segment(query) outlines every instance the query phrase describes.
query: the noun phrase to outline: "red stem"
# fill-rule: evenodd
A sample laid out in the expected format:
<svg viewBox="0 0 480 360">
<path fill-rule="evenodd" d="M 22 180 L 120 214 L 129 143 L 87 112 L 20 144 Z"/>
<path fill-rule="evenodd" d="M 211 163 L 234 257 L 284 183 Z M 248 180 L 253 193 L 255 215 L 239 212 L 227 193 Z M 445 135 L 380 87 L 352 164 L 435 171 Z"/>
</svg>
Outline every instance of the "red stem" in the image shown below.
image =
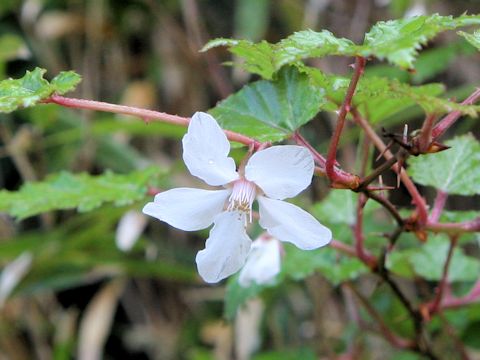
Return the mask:
<svg viewBox="0 0 480 360">
<path fill-rule="evenodd" d="M 437 190 L 437 195 L 435 199 L 432 211 L 428 220 L 428 222 L 433 224 L 438 223 L 438 221 L 444 208 L 448 195 L 447 193 L 441 190 Z"/>
<path fill-rule="evenodd" d="M 322 176 L 326 174 L 325 169 L 326 160 L 306 139 L 302 137 L 298 131 L 297 131 L 292 135 L 292 139 L 297 142 L 297 144 L 301 145 L 307 148 L 311 153 L 317 165 L 315 172 L 317 175 Z M 357 188 L 360 180 L 357 176 L 337 168 L 333 168 L 336 175 L 337 183 L 334 187 L 344 188 L 348 188 L 352 189 Z M 338 165 L 337 163 L 334 165 Z"/>
<path fill-rule="evenodd" d="M 451 237 L 451 240 L 446 260 L 445 262 L 441 279 L 437 289 L 437 294 L 434 301 L 430 307 L 430 313 L 433 313 L 437 311 L 440 304 L 446 287 L 448 283 L 448 272 L 451 261 L 453 254 L 454 249 L 457 243 L 458 237 L 456 235 Z"/>
<path fill-rule="evenodd" d="M 353 229 L 355 241 L 355 248 L 357 256 L 364 263 L 371 268 L 375 268 L 376 264 L 376 259 L 368 256 L 365 252 L 364 246 L 363 223 L 363 213 L 364 207 L 367 201 L 365 194 L 360 194 L 358 198 L 357 207 L 357 217 L 356 222 Z"/>
<path fill-rule="evenodd" d="M 431 114 L 427 115 L 422 126 L 420 135 L 419 140 L 419 149 L 420 153 L 424 153 L 428 148 L 432 140 L 432 130 L 435 123 L 435 116 L 434 114 Z"/>
<path fill-rule="evenodd" d="M 438 123 L 432 130 L 432 136 L 433 140 L 435 140 L 444 134 L 446 130 L 447 130 L 461 117 L 462 113 L 459 111 L 453 111 L 447 115 L 441 120 Z M 480 88 L 477 88 L 470 96 L 461 103 L 463 105 L 470 105 L 474 103 L 480 99 Z"/>
<path fill-rule="evenodd" d="M 457 223 L 436 223 L 428 222 L 425 227 L 428 230 L 435 232 L 442 232 L 450 234 L 459 234 L 467 232 L 480 232 L 480 217 L 476 218 L 476 219 L 469 221 Z"/>
<path fill-rule="evenodd" d="M 438 310 L 443 309 L 449 309 L 456 308 L 473 303 L 480 301 L 480 279 L 475 284 L 470 293 L 465 296 L 456 298 L 452 296 L 444 297 L 438 309 Z"/>
<path fill-rule="evenodd" d="M 184 126 L 188 126 L 190 118 L 178 116 L 156 111 L 121 105 L 112 104 L 104 102 L 89 100 L 64 97 L 59 95 L 54 94 L 50 98 L 43 101 L 45 103 L 54 103 L 65 107 L 107 112 L 133 116 L 141 118 L 146 122 L 153 121 L 159 121 L 176 125 Z M 229 140 L 241 143 L 247 145 L 255 144 L 255 147 L 259 147 L 260 143 L 254 139 L 238 133 L 226 130 L 223 130 Z"/>
<path fill-rule="evenodd" d="M 352 100 L 354 94 L 360 77 L 363 74 L 366 62 L 366 59 L 362 57 L 356 57 L 354 68 L 355 70 L 346 93 L 344 101 L 340 109 L 335 130 L 329 148 L 326 161 L 326 172 L 329 179 L 333 182 L 337 181 L 337 175 L 334 169 L 336 158 L 337 149 L 342 131 L 344 126 L 347 113 L 350 112 Z"/>
</svg>

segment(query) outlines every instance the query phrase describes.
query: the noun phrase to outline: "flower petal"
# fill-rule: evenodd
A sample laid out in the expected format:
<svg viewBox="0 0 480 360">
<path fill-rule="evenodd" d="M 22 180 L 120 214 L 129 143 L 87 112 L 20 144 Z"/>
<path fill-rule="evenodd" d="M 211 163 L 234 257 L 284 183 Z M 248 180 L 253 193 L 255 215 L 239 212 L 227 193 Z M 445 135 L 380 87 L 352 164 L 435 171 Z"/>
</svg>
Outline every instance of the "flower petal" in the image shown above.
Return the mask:
<svg viewBox="0 0 480 360">
<path fill-rule="evenodd" d="M 230 189 L 220 190 L 207 190 L 188 188 L 177 188 L 156 194 L 154 202 L 147 203 L 143 209 L 143 213 L 147 214 L 167 223 L 176 228 L 187 231 L 193 231 L 206 228 L 212 224 L 216 215 L 222 211 L 225 203 L 231 191 Z"/>
<path fill-rule="evenodd" d="M 311 215 L 305 211 L 294 205 L 283 201 L 271 199 L 259 195 L 258 199 L 259 205 L 260 225 L 268 231 L 268 233 L 282 241 L 289 242 L 304 250 L 311 250 L 328 244 L 332 237 L 331 231 L 326 227 L 321 224 Z"/>
<path fill-rule="evenodd" d="M 214 186 L 224 185 L 238 178 L 234 160 L 228 156 L 230 149 L 230 144 L 224 133 L 214 118 L 207 113 L 197 112 L 192 116 L 187 132 L 183 138 L 183 158 L 185 163 L 191 174 L 203 180 L 208 184 Z"/>
<path fill-rule="evenodd" d="M 267 284 L 272 283 L 275 277 L 281 270 L 281 246 L 278 240 L 269 236 L 267 239 L 261 237 L 253 242 L 245 264 L 240 273 L 239 280 L 239 284 L 244 287 L 249 287 L 252 283 L 263 284 Z"/>
<path fill-rule="evenodd" d="M 215 223 L 206 242 L 205 248 L 197 253 L 196 260 L 199 274 L 206 282 L 213 283 L 217 282 L 231 275 L 239 270 L 244 264 L 250 249 L 251 244 L 251 240 L 246 233 L 245 228 L 245 214 L 235 211 L 227 211 L 219 214 L 215 219 Z"/>
<path fill-rule="evenodd" d="M 306 188 L 311 183 L 314 170 L 314 162 L 311 153 L 304 147 L 293 145 L 279 145 L 262 150 L 254 154 L 249 160 L 245 169 L 245 177 L 259 186 L 265 193 L 268 197 L 280 200 L 296 196 L 300 192 Z"/>
</svg>

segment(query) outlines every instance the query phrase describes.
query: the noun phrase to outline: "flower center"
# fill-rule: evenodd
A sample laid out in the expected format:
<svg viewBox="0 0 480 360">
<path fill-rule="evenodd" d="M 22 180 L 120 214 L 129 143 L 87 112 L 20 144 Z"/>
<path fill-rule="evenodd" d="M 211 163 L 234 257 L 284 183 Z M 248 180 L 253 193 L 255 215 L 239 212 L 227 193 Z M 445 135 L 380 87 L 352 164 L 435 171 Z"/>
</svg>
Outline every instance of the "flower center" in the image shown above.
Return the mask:
<svg viewBox="0 0 480 360">
<path fill-rule="evenodd" d="M 241 212 L 246 213 L 249 217 L 250 223 L 252 220 L 252 204 L 255 198 L 256 194 L 256 187 L 254 183 L 247 180 L 243 178 L 240 178 L 233 183 L 232 193 L 229 198 L 229 202 L 227 208 L 228 211 L 232 211 L 237 210 Z"/>
</svg>

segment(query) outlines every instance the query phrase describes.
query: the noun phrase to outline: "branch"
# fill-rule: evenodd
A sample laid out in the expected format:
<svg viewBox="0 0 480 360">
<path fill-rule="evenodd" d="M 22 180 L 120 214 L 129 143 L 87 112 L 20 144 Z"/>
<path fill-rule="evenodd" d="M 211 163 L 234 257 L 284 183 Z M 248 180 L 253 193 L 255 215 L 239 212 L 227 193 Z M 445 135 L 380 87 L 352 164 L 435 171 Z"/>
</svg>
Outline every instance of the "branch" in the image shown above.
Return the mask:
<svg viewBox="0 0 480 360">
<path fill-rule="evenodd" d="M 447 193 L 441 190 L 437 190 L 437 195 L 435 199 L 432 211 L 428 220 L 429 223 L 437 223 L 440 217 L 445 205 L 448 195 Z"/>
<path fill-rule="evenodd" d="M 476 218 L 476 219 L 469 221 L 457 223 L 435 223 L 430 221 L 426 224 L 425 229 L 435 232 L 441 232 L 453 235 L 458 234 L 469 232 L 480 232 L 480 217 Z"/>
<path fill-rule="evenodd" d="M 430 313 L 433 313 L 437 311 L 441 302 L 445 289 L 448 283 L 448 272 L 451 261 L 453 254 L 454 249 L 457 243 L 458 235 L 456 235 L 451 237 L 450 245 L 445 262 L 442 274 L 442 277 L 439 283 L 437 290 L 437 295 L 432 303 L 429 307 Z"/>
<path fill-rule="evenodd" d="M 365 58 L 358 56 L 357 55 L 354 67 L 354 73 L 350 82 L 345 98 L 338 115 L 337 124 L 329 148 L 326 161 L 326 172 L 328 177 L 331 181 L 333 183 L 337 181 L 337 175 L 334 170 L 336 159 L 337 148 L 339 143 L 341 134 L 344 126 L 347 113 L 350 112 L 352 100 L 354 94 L 360 77 L 363 74 L 366 62 Z"/>
<path fill-rule="evenodd" d="M 297 130 L 292 136 L 292 138 L 296 143 L 305 147 L 310 151 L 313 157 L 316 164 L 318 165 L 315 169 L 315 174 L 319 176 L 325 176 L 326 174 L 325 168 L 326 162 L 325 158 L 304 138 L 300 134 Z M 360 180 L 358 176 L 354 175 L 343 170 L 338 168 L 334 168 L 335 175 L 337 180 L 337 184 L 332 184 L 337 188 L 342 188 L 353 189 L 358 187 Z M 335 165 L 339 165 L 337 162 Z"/>
<path fill-rule="evenodd" d="M 188 126 L 190 118 L 178 116 L 156 111 L 121 105 L 112 104 L 104 102 L 89 100 L 64 97 L 59 95 L 54 94 L 50 98 L 43 101 L 45 103 L 54 103 L 65 107 L 98 111 L 128 115 L 141 118 L 146 122 L 157 121 L 182 126 Z M 226 135 L 229 140 L 248 145 L 254 144 L 257 148 L 260 144 L 257 140 L 235 132 L 224 130 Z"/>
<path fill-rule="evenodd" d="M 402 168 L 395 164 L 393 168 L 399 175 L 402 182 L 412 198 L 413 202 L 416 206 L 418 214 L 419 224 L 424 225 L 427 221 L 428 214 L 426 202 L 419 192 L 412 180 L 408 176 L 405 171 L 401 171 Z M 368 122 L 368 121 L 364 119 L 356 109 L 352 109 L 353 116 L 358 125 L 362 127 L 366 134 L 387 160 L 391 159 L 394 155 L 387 148 L 387 147 L 379 136 L 375 132 Z"/>
<path fill-rule="evenodd" d="M 431 143 L 432 139 L 432 130 L 435 123 L 435 114 L 429 114 L 425 119 L 422 126 L 419 138 L 418 149 L 420 153 L 423 153 L 427 150 Z"/>
<path fill-rule="evenodd" d="M 370 258 L 366 255 L 364 247 L 363 222 L 363 213 L 364 207 L 367 201 L 367 197 L 363 194 L 358 197 L 357 208 L 357 218 L 353 229 L 355 241 L 355 247 L 356 253 L 358 258 L 367 265 L 370 269 L 374 269 L 377 264 L 376 258 Z"/>
<path fill-rule="evenodd" d="M 453 111 L 446 116 L 441 120 L 438 123 L 432 130 L 432 135 L 433 141 L 440 137 L 461 117 L 462 113 L 459 111 Z M 477 88 L 470 96 L 461 103 L 461 105 L 473 105 L 476 101 L 480 99 L 480 88 Z"/>
<path fill-rule="evenodd" d="M 351 283 L 347 282 L 344 284 L 353 292 L 367 312 L 371 317 L 375 320 L 379 327 L 383 336 L 395 347 L 403 349 L 413 348 L 414 344 L 410 340 L 406 340 L 397 336 L 397 335 L 392 332 L 384 322 L 382 318 L 373 307 L 368 299 L 366 299 Z"/>
</svg>

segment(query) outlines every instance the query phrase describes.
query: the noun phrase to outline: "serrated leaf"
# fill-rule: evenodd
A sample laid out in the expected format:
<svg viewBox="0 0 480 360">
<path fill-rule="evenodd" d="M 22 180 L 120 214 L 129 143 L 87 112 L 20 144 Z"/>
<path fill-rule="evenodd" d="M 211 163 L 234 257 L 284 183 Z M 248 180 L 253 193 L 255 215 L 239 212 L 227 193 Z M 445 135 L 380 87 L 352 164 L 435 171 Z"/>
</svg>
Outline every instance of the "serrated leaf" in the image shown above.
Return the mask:
<svg viewBox="0 0 480 360">
<path fill-rule="evenodd" d="M 36 68 L 32 71 L 27 71 L 24 77 L 17 79 L 8 79 L 0 82 L 0 112 L 9 113 L 19 108 L 32 106 L 45 99 L 54 93 L 63 94 L 74 89 L 81 79 L 79 75 L 72 71 L 62 72 L 53 79 L 51 83 L 44 79 L 45 69 Z"/>
<path fill-rule="evenodd" d="M 211 109 L 210 113 L 215 117 L 223 128 L 241 133 L 255 138 L 260 141 L 279 141 L 284 139 L 301 126 L 311 120 L 326 102 L 323 89 L 313 85 L 306 74 L 301 73 L 293 67 L 284 69 L 278 74 L 278 78 L 274 81 L 261 80 L 245 86 L 239 91 L 218 104 L 215 108 Z"/>
<path fill-rule="evenodd" d="M 272 79 L 275 72 L 281 69 L 284 65 L 294 63 L 304 59 L 329 55 L 353 55 L 355 48 L 354 43 L 347 39 L 341 38 L 336 38 L 331 32 L 324 30 L 320 32 L 316 32 L 311 30 L 304 30 L 293 34 L 276 44 L 273 44 L 263 41 L 256 43 L 246 40 L 237 40 L 221 38 L 212 40 L 206 44 L 202 51 L 206 51 L 212 48 L 222 46 L 227 46 L 230 52 L 244 59 L 244 61 L 241 65 L 245 70 L 259 75 L 266 79 Z"/>
<path fill-rule="evenodd" d="M 449 239 L 444 236 L 435 236 L 429 238 L 428 242 L 419 248 L 410 249 L 397 251 L 388 256 L 386 264 L 387 268 L 398 275 L 408 277 L 412 277 L 416 275 L 431 281 L 438 281 L 442 278 L 443 270 L 450 244 Z M 453 254 L 449 268 L 448 274 L 448 278 L 450 282 L 461 281 L 475 281 L 480 275 L 480 264 L 477 259 L 465 255 L 460 248 L 455 248 Z"/>
<path fill-rule="evenodd" d="M 76 86 L 80 83 L 81 79 L 80 75 L 79 75 L 73 71 L 65 71 L 60 73 L 52 79 L 51 84 L 54 88 L 56 93 L 60 94 L 64 94 L 75 89 Z"/>
<path fill-rule="evenodd" d="M 381 60 L 385 59 L 395 65 L 405 68 L 413 68 L 413 64 L 420 48 L 439 33 L 447 30 L 451 30 L 458 27 L 471 25 L 480 23 L 480 16 L 471 16 L 465 15 L 455 18 L 451 16 L 441 16 L 437 14 L 427 16 L 419 16 L 408 18 L 379 22 L 373 26 L 369 32 L 365 35 L 365 40 L 360 52 L 364 57 L 374 56 Z"/>
<path fill-rule="evenodd" d="M 297 32 L 275 44 L 264 41 L 255 43 L 245 40 L 238 40 L 221 38 L 210 41 L 202 50 L 205 51 L 218 46 L 226 46 L 230 52 L 242 58 L 244 62 L 240 64 L 245 70 L 259 75 L 266 79 L 272 79 L 275 73 L 287 64 L 297 64 L 303 60 L 310 58 L 317 58 L 331 55 L 352 56 L 375 57 L 381 60 L 386 60 L 392 64 L 404 68 L 411 69 L 418 54 L 419 49 L 438 34 L 444 31 L 455 29 L 459 27 L 480 24 L 480 16 L 463 15 L 458 17 L 433 15 L 377 22 L 365 36 L 364 45 L 356 45 L 350 40 L 336 37 L 326 29 L 320 32 L 309 30 Z"/>
<path fill-rule="evenodd" d="M 409 158 L 408 163 L 408 172 L 415 182 L 423 185 L 432 186 L 445 192 L 450 194 L 463 195 L 469 195 L 480 194 L 480 144 L 471 134 L 457 137 L 445 143 L 450 149 L 438 153 Z"/>
<path fill-rule="evenodd" d="M 137 171 L 127 175 L 117 175 L 110 172 L 97 176 L 85 174 L 73 174 L 65 172 L 50 176 L 44 182 L 27 183 L 18 191 L 0 191 L 0 210 L 20 219 L 54 210 L 78 208 L 80 212 L 90 211 L 106 203 L 112 203 L 117 206 L 129 204 L 144 197 L 147 190 L 147 186 L 160 172 L 159 168 L 152 167 L 141 171 Z"/>
<path fill-rule="evenodd" d="M 458 34 L 466 39 L 468 42 L 479 50 L 480 50 L 480 31 L 476 30 L 473 34 L 471 34 L 461 31 L 459 31 Z"/>
<path fill-rule="evenodd" d="M 360 80 L 352 103 L 373 123 L 379 122 L 415 104 L 421 106 L 426 113 L 441 114 L 457 110 L 466 115 L 476 116 L 480 106 L 459 104 L 439 97 L 445 90 L 443 85 L 435 83 L 418 86 L 413 86 L 394 79 L 375 77 L 365 77 Z M 350 80 L 346 77 L 325 74 L 314 68 L 300 66 L 301 71 L 307 74 L 313 83 L 324 90 L 327 98 L 331 102 L 323 107 L 331 111 L 337 110 L 345 96 Z"/>
</svg>

